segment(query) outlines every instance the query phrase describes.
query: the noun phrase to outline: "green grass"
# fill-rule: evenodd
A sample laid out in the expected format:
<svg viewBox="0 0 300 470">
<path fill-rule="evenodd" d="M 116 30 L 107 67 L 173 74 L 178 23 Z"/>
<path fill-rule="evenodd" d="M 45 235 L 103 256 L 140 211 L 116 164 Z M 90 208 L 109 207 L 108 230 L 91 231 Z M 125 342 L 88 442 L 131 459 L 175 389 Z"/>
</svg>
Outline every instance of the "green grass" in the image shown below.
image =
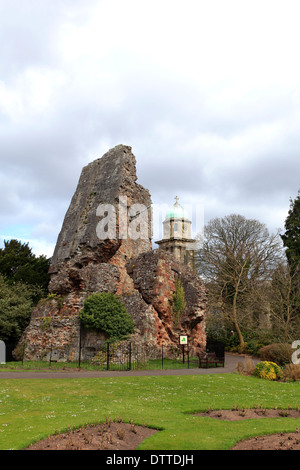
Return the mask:
<svg viewBox="0 0 300 470">
<path fill-rule="evenodd" d="M 5 364 L 0 364 L 0 370 L 13 371 L 50 370 L 78 369 L 78 362 L 60 362 L 40 361 L 24 361 L 23 363 L 20 361 L 12 361 Z M 131 368 L 134 370 L 149 370 L 172 369 L 186 369 L 188 366 L 187 358 L 184 364 L 182 360 L 164 358 L 163 363 L 161 359 L 156 359 L 143 362 L 133 362 Z M 81 361 L 81 369 L 86 370 L 107 370 L 107 364 L 105 363 L 101 365 L 97 364 L 93 364 L 89 361 Z M 110 363 L 109 370 L 127 370 L 128 366 L 127 362 L 123 364 L 118 364 Z M 198 368 L 199 361 L 194 359 L 189 362 L 190 368 Z"/>
<path fill-rule="evenodd" d="M 0 364 L 0 371 L 18 371 L 49 370 L 57 370 L 74 369 L 78 369 L 78 362 L 59 362 L 39 361 L 24 361 L 23 363 L 20 361 L 12 361 L 5 364 Z M 81 362 L 81 368 L 85 370 L 100 370 L 99 366 L 93 365 L 89 362 Z M 102 367 L 101 370 L 105 370 Z"/>
<path fill-rule="evenodd" d="M 298 408 L 300 401 L 300 382 L 286 383 L 275 382 L 233 374 L 194 375 L 188 376 L 160 376 L 66 379 L 0 379 L 0 449 L 21 449 L 33 442 L 56 432 L 66 430 L 70 427 L 79 427 L 86 424 L 103 422 L 108 418 L 119 418 L 126 422 L 133 420 L 136 424 L 147 425 L 161 430 L 141 444 L 140 449 L 163 450 L 229 449 L 235 442 L 252 436 L 278 432 L 288 432 L 300 427 L 300 419 L 284 418 L 275 418 L 251 419 L 233 422 L 227 422 L 207 417 L 193 416 L 193 412 L 211 409 L 230 409 L 235 406 L 246 408 L 261 406 L 265 408 Z"/>
</svg>

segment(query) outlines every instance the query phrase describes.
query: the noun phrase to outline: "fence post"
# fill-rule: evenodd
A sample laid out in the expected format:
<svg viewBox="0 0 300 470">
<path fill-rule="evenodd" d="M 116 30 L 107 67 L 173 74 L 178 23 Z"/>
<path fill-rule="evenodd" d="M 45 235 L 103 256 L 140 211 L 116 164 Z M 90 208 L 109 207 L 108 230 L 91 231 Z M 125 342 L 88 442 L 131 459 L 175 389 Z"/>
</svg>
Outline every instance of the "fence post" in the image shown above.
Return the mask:
<svg viewBox="0 0 300 470">
<path fill-rule="evenodd" d="M 52 345 L 51 343 L 50 350 L 49 365 L 49 369 L 51 367 L 52 353 Z"/>
<path fill-rule="evenodd" d="M 22 364 L 23 366 L 25 352 L 26 346 L 26 342 L 24 342 L 22 346 Z"/>
<path fill-rule="evenodd" d="M 131 346 L 131 342 L 129 342 L 129 363 L 128 365 L 130 371 L 131 369 L 131 357 L 132 353 Z"/>
<path fill-rule="evenodd" d="M 81 367 L 81 350 L 82 344 L 81 346 L 82 338 L 82 329 L 81 322 L 80 320 L 79 327 L 79 348 L 78 365 L 79 370 Z"/>
<path fill-rule="evenodd" d="M 107 370 L 109 370 L 109 342 L 107 342 Z"/>
</svg>

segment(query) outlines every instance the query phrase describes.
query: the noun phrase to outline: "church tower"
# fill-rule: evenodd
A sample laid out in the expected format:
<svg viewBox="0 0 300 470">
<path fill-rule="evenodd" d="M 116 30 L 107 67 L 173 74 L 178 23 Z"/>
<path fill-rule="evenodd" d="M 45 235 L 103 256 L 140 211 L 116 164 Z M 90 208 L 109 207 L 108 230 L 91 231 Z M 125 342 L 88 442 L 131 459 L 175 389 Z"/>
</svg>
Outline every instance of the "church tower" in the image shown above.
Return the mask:
<svg viewBox="0 0 300 470">
<path fill-rule="evenodd" d="M 192 223 L 183 207 L 178 202 L 179 199 L 176 195 L 175 200 L 175 204 L 169 209 L 163 222 L 163 239 L 156 242 L 159 246 L 159 250 L 164 250 L 174 254 L 175 258 L 182 263 L 190 267 L 194 272 L 196 271 L 195 256 L 196 255 L 195 248 L 196 240 L 191 238 L 191 225 Z"/>
</svg>

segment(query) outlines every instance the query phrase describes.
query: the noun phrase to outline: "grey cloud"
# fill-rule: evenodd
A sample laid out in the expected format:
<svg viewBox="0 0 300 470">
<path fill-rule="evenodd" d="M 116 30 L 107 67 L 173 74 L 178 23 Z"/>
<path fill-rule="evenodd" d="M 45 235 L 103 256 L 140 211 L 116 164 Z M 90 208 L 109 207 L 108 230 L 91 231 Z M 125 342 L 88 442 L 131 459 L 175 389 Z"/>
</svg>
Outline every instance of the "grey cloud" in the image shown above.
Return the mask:
<svg viewBox="0 0 300 470">
<path fill-rule="evenodd" d="M 55 66 L 57 64 L 59 45 L 59 30 L 63 23 L 67 21 L 79 22 L 84 19 L 88 8 L 96 3 L 96 0 L 64 0 L 60 1 L 46 0 L 27 0 L 23 1 L 13 0 L 3 0 L 0 4 L 0 40 L 1 46 L 0 79 L 4 77 L 12 79 L 25 68 L 29 66 Z"/>
<path fill-rule="evenodd" d="M 155 203 L 172 203 L 175 195 L 186 201 L 204 201 L 206 219 L 238 211 L 246 216 L 256 214 L 261 223 L 267 220 L 272 225 L 283 225 L 283 213 L 288 211 L 290 196 L 295 196 L 298 189 L 299 157 L 300 141 L 296 117 L 298 104 L 293 99 L 293 87 L 269 87 L 265 82 L 257 88 L 228 79 L 212 84 L 199 85 L 195 77 L 187 73 L 175 75 L 168 67 L 168 56 L 159 68 L 153 57 L 131 54 L 131 51 L 116 47 L 100 58 L 82 57 L 83 63 L 65 60 L 60 52 L 59 44 L 65 25 L 80 26 L 89 15 L 89 6 L 99 3 L 95 1 L 68 0 L 60 2 L 33 0 L 18 2 L 10 0 L 0 4 L 0 38 L 2 45 L 0 65 L 0 81 L 13 89 L 17 76 L 21 81 L 23 72 L 32 66 L 56 72 L 61 80 L 54 89 L 53 99 L 45 109 L 29 110 L 27 119 L 25 104 L 22 119 L 14 119 L 2 109 L 0 95 L 0 212 L 3 229 L 18 223 L 32 223 L 32 233 L 54 243 L 64 215 L 77 184 L 82 167 L 115 145 L 122 143 L 131 146 L 136 156 L 139 182 L 149 189 Z M 205 63 L 200 73 L 205 74 Z M 265 137 L 270 127 L 270 138 Z M 235 90 L 235 85 L 239 87 L 239 94 Z M 275 222 L 269 217 L 273 213 Z"/>
</svg>

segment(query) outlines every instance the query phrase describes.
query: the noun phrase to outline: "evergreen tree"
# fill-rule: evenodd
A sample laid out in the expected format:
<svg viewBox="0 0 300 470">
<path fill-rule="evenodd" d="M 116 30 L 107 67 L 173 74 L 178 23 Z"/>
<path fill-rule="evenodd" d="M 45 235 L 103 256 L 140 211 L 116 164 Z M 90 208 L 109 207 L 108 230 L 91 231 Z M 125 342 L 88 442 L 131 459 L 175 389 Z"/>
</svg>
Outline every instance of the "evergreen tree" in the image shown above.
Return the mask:
<svg viewBox="0 0 300 470">
<path fill-rule="evenodd" d="M 300 257 L 300 189 L 297 196 L 294 201 L 291 198 L 290 203 L 290 208 L 285 223 L 285 233 L 281 236 L 283 243 L 286 248 L 286 256 L 291 270 L 293 274 L 299 269 Z"/>
<path fill-rule="evenodd" d="M 290 322 L 294 335 L 297 330 L 296 325 L 299 326 L 300 304 L 300 189 L 295 200 L 290 199 L 290 208 L 285 223 L 285 232 L 281 237 L 286 250 L 286 256 L 289 269 L 288 269 L 290 278 L 289 291 L 289 296 L 290 300 L 289 311 L 293 313 L 293 322 Z"/>
<path fill-rule="evenodd" d="M 127 312 L 125 307 L 113 293 L 102 292 L 93 294 L 85 299 L 84 306 L 80 314 L 80 318 L 82 323 L 85 327 L 99 331 L 104 333 L 110 342 L 127 339 L 134 331 L 134 323 L 132 317 Z"/>
<path fill-rule="evenodd" d="M 42 289 L 44 296 L 47 292 L 47 288 L 49 283 L 49 276 L 48 272 L 49 268 L 50 260 L 43 256 L 36 257 L 33 253 L 28 243 L 22 243 L 17 240 L 13 239 L 9 241 L 4 241 L 4 248 L 0 249 L 0 275 L 4 276 L 7 282 L 11 283 L 20 282 L 24 283 L 30 286 L 39 287 Z M 35 302 L 39 300 L 39 298 L 35 298 Z"/>
<path fill-rule="evenodd" d="M 0 339 L 6 342 L 16 342 L 20 337 L 29 322 L 33 304 L 34 290 L 38 289 L 19 282 L 12 283 L 8 283 L 3 276 L 0 275 Z"/>
</svg>

